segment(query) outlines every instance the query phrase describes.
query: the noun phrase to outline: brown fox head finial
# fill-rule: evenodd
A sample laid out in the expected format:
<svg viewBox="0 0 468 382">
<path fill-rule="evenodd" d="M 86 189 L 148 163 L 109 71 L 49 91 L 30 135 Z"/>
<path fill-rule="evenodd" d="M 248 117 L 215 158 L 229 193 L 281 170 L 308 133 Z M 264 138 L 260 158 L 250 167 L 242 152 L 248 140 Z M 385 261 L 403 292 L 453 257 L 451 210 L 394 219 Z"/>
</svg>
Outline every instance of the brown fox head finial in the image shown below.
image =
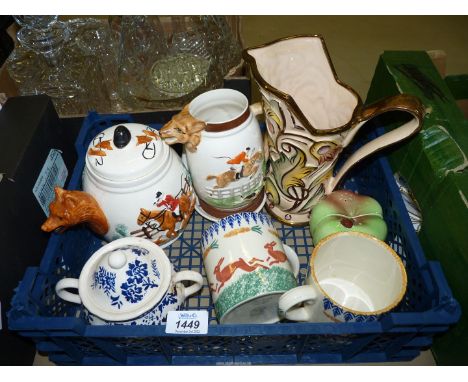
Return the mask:
<svg viewBox="0 0 468 382">
<path fill-rule="evenodd" d="M 191 152 L 195 152 L 201 139 L 201 132 L 206 128 L 206 123 L 193 117 L 189 111 L 189 107 L 187 104 L 181 112 L 177 114 L 167 123 L 160 129 L 160 136 L 169 144 L 180 143 L 185 144 L 186 148 Z"/>
<path fill-rule="evenodd" d="M 50 232 L 56 230 L 61 232 L 74 225 L 86 222 L 94 232 L 100 235 L 104 235 L 108 231 L 109 227 L 106 217 L 95 199 L 88 193 L 80 191 L 71 191 L 65 190 L 59 187 L 55 187 L 55 198 L 49 206 L 50 214 L 48 218 L 41 227 L 42 231 Z"/>
</svg>

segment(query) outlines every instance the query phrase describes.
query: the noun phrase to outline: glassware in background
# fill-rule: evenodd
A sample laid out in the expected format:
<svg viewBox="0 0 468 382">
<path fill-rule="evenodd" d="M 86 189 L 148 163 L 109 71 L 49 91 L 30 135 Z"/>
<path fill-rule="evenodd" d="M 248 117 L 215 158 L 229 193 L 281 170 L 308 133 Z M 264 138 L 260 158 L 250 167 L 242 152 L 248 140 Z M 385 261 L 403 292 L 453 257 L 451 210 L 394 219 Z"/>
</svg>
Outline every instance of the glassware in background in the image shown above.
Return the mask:
<svg viewBox="0 0 468 382">
<path fill-rule="evenodd" d="M 157 108 L 180 107 L 199 94 L 207 90 L 222 86 L 222 81 L 227 72 L 231 55 L 225 51 L 232 48 L 231 35 L 227 37 L 230 27 L 218 16 L 124 16 L 120 19 L 110 18 L 110 24 L 113 31 L 118 30 L 117 26 L 120 20 L 119 81 L 120 93 L 127 103 L 139 108 Z M 240 46 L 238 56 L 240 61 Z M 229 45 L 225 43 L 229 38 Z"/>
<path fill-rule="evenodd" d="M 8 72 L 17 84 L 21 95 L 46 93 L 51 97 L 59 115 L 85 114 L 92 109 L 104 113 L 148 109 L 179 108 L 204 91 L 222 86 L 224 78 L 230 70 L 241 62 L 241 48 L 229 25 L 225 16 L 111 16 L 106 20 L 91 18 L 79 18 L 67 21 L 60 21 L 57 16 L 14 16 L 21 28 L 17 34 L 17 45 L 7 61 Z"/>
<path fill-rule="evenodd" d="M 46 93 L 52 98 L 55 108 L 59 114 L 74 114 L 86 112 L 89 107 L 87 93 L 79 77 L 74 76 L 74 71 L 70 70 L 70 63 L 83 67 L 82 63 L 78 63 L 70 59 L 69 45 L 71 40 L 70 31 L 66 23 L 57 20 L 58 16 L 14 16 L 15 20 L 21 27 L 17 34 L 18 44 L 13 53 L 7 60 L 8 70 L 11 76 L 17 83 L 22 95 L 28 95 Z"/>
<path fill-rule="evenodd" d="M 115 112 L 119 112 L 124 111 L 125 107 L 118 93 L 118 45 L 113 39 L 110 25 L 107 21 L 90 18 L 84 19 L 74 19 L 69 22 L 77 45 L 83 54 L 91 59 L 93 71 L 92 78 L 95 88 L 91 91 L 104 93 L 99 99 L 102 105 L 96 104 L 94 109 Z M 101 82 L 97 82 L 99 78 L 103 78 Z M 101 87 L 102 82 L 106 87 Z"/>
<path fill-rule="evenodd" d="M 15 16 L 15 20 L 22 27 L 17 34 L 18 43 L 15 49 L 7 61 L 8 71 L 17 84 L 21 94 L 26 95 L 45 93 L 51 97 L 57 112 L 61 115 L 69 115 L 84 114 L 91 110 L 95 110 L 99 112 L 120 112 L 124 107 L 118 94 L 117 77 L 118 68 L 117 63 L 117 47 L 112 39 L 109 25 L 106 20 L 100 20 L 92 18 L 83 18 L 71 20 L 66 22 L 58 21 L 56 16 Z"/>
<path fill-rule="evenodd" d="M 208 34 L 213 41 L 213 42 L 217 47 L 217 53 L 219 58 L 219 62 L 222 73 L 226 75 L 235 69 L 241 62 L 241 56 L 242 48 L 237 38 L 233 33 L 227 21 L 226 16 L 202 16 L 206 26 Z"/>
</svg>

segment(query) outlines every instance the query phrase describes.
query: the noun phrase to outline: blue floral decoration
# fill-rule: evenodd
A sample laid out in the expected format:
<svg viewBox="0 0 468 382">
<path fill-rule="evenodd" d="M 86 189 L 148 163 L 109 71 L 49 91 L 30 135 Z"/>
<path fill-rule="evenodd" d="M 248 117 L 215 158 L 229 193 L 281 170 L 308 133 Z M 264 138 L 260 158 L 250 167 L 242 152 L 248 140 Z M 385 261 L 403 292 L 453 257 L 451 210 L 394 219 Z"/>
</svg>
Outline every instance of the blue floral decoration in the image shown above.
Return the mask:
<svg viewBox="0 0 468 382">
<path fill-rule="evenodd" d="M 257 223 L 257 217 L 260 216 L 255 213 L 253 213 L 252 212 L 251 217 L 255 223 L 256 225 Z"/>
<path fill-rule="evenodd" d="M 355 319 L 355 315 L 353 313 L 349 312 L 345 312 L 344 315 L 344 319 L 346 322 L 351 321 Z"/>
<path fill-rule="evenodd" d="M 160 273 L 158 269 L 156 260 L 154 258 L 151 262 L 152 271 L 154 276 L 158 278 L 160 278 Z"/>
<path fill-rule="evenodd" d="M 149 290 L 147 289 L 158 287 L 158 286 L 159 285 L 154 282 L 148 277 L 146 278 L 145 278 L 141 284 L 145 291 Z"/>
<path fill-rule="evenodd" d="M 130 270 L 126 271 L 126 274 L 131 277 L 126 281 L 130 284 L 133 284 L 133 281 L 132 277 L 138 283 L 142 283 L 144 277 L 148 276 L 147 264 L 146 263 L 142 263 L 138 260 L 134 260 L 136 261 L 133 263 L 129 263 L 129 269 Z"/>
<path fill-rule="evenodd" d="M 265 223 L 265 219 L 264 214 L 259 213 L 258 216 L 261 223 L 263 224 Z"/>
<path fill-rule="evenodd" d="M 149 250 L 148 250 L 144 248 L 133 245 L 127 245 L 114 250 L 119 252 L 122 251 L 127 250 L 131 250 L 132 252 L 138 256 L 145 256 L 149 254 Z"/>
<path fill-rule="evenodd" d="M 333 305 L 329 299 L 325 298 L 323 300 L 323 305 L 325 310 L 329 310 L 332 309 Z"/>
<path fill-rule="evenodd" d="M 362 315 L 356 315 L 354 318 L 355 322 L 364 322 L 366 321 L 366 317 Z"/>
<path fill-rule="evenodd" d="M 274 226 L 270 217 L 267 215 L 263 213 L 257 213 L 256 216 L 258 216 L 258 217 L 262 223 L 263 224 L 267 223 L 270 227 L 274 228 Z"/>
<path fill-rule="evenodd" d="M 333 306 L 332 310 L 333 312 L 334 317 L 338 316 L 343 314 L 343 310 L 339 307 L 337 306 Z"/>
<path fill-rule="evenodd" d="M 120 296 L 110 296 L 111 300 L 111 306 L 117 307 L 119 310 L 123 304 L 120 300 Z"/>
<path fill-rule="evenodd" d="M 102 289 L 105 294 L 109 296 L 111 292 L 115 292 L 115 284 L 116 274 L 111 272 L 106 271 L 105 267 L 99 266 L 98 271 L 94 273 L 94 283 L 90 286 L 94 289 L 99 288 L 97 289 Z"/>
<path fill-rule="evenodd" d="M 177 303 L 177 294 L 175 293 L 169 293 L 171 292 L 167 293 L 158 305 L 158 309 L 162 314 L 163 309 L 170 305 Z"/>
<path fill-rule="evenodd" d="M 206 235 L 205 236 L 208 243 L 209 240 L 207 236 L 209 235 L 212 240 L 216 232 L 217 235 L 219 231 L 219 224 L 217 223 L 213 223 L 205 232 Z"/>
<path fill-rule="evenodd" d="M 224 231 L 226 230 L 227 220 L 225 219 L 221 219 L 219 222 L 219 224 L 223 230 Z"/>
<path fill-rule="evenodd" d="M 145 256 L 149 254 L 149 251 L 147 249 L 139 247 L 131 247 L 132 253 L 136 254 L 138 256 Z"/>
<path fill-rule="evenodd" d="M 235 224 L 234 216 L 230 215 L 232 216 L 229 216 L 225 218 L 224 218 L 227 222 L 231 228 L 231 229 L 234 228 L 234 222 Z"/>
<path fill-rule="evenodd" d="M 136 303 L 142 300 L 143 299 L 142 288 L 138 284 L 125 282 L 121 285 L 122 293 L 126 300 L 132 303 Z M 129 279 L 126 281 L 132 280 L 133 282 L 133 279 Z"/>
</svg>

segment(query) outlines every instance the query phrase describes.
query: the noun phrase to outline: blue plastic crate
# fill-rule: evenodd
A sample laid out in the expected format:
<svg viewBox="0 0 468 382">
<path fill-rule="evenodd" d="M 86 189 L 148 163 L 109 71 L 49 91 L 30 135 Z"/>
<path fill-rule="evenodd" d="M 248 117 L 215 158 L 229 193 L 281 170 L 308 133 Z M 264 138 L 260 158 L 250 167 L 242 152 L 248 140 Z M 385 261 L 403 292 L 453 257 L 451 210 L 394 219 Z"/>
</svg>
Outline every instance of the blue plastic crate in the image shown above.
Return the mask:
<svg viewBox="0 0 468 382">
<path fill-rule="evenodd" d="M 212 223 L 195 213 L 181 238 L 165 250 L 176 268 L 198 270 L 205 276 L 205 285 L 200 294 L 188 299 L 184 308 L 209 310 L 210 322 L 207 336 L 165 334 L 165 326 L 87 326 L 79 307 L 59 299 L 53 290 L 57 281 L 65 277 L 78 277 L 82 267 L 92 253 L 104 243 L 85 227 L 74 228 L 61 235 L 52 234 L 40 266 L 28 268 L 24 277 L 16 291 L 9 314 L 8 328 L 34 340 L 39 351 L 46 353 L 53 362 L 64 365 L 117 365 L 246 364 L 282 364 L 403 361 L 414 359 L 422 350 L 430 347 L 434 335 L 448 330 L 460 317 L 460 307 L 453 297 L 438 263 L 426 260 L 385 157 L 379 156 L 367 161 L 355 168 L 342 186 L 373 197 L 382 204 L 388 227 L 387 243 L 403 258 L 408 276 L 408 288 L 404 300 L 395 311 L 376 323 L 283 323 L 268 325 L 218 325 L 216 320 L 201 258 L 200 243 L 201 234 Z M 85 152 L 90 141 L 97 133 L 114 124 L 133 120 L 130 115 L 106 116 L 91 113 L 85 120 L 76 144 L 79 157 L 69 185 L 70 189 L 80 189 Z M 307 228 L 294 228 L 275 222 L 277 229 L 284 242 L 296 249 L 301 262 L 300 279 L 301 284 L 307 271 L 308 258 L 312 250 L 312 242 Z M 363 136 L 357 145 L 366 140 Z"/>
</svg>

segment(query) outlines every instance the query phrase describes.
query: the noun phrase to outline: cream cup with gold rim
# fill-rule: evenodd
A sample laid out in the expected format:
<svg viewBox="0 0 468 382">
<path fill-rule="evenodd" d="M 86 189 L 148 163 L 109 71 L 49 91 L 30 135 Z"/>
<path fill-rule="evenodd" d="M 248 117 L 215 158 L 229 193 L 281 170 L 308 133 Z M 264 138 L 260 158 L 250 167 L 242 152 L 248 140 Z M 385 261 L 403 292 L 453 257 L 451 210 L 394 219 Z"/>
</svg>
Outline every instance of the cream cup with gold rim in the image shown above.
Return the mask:
<svg viewBox="0 0 468 382">
<path fill-rule="evenodd" d="M 309 266 L 309 271 L 305 284 L 290 290 L 283 294 L 279 301 L 280 316 L 292 321 L 313 322 L 371 322 L 380 319 L 382 315 L 391 311 L 401 302 L 406 291 L 407 283 L 406 271 L 402 261 L 392 248 L 382 241 L 367 234 L 356 232 L 340 232 L 329 236 L 318 243 L 312 254 Z"/>
</svg>

